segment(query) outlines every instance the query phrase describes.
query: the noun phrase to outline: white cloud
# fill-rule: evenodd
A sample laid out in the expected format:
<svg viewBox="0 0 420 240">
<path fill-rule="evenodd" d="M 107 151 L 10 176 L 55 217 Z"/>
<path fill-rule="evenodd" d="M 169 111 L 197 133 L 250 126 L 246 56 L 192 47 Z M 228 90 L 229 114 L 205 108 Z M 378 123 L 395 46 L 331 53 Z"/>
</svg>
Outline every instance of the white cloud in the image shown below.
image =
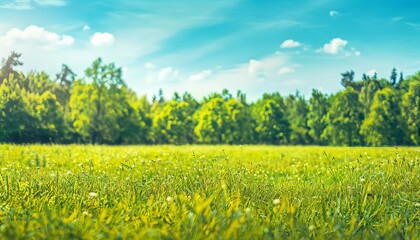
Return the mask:
<svg viewBox="0 0 420 240">
<path fill-rule="evenodd" d="M 372 69 L 367 72 L 365 73 L 369 76 L 371 76 L 375 75 L 376 72 L 377 74 L 376 69 Z"/>
<path fill-rule="evenodd" d="M 300 43 L 291 39 L 287 40 L 286 40 L 279 46 L 282 48 L 292 48 L 297 47 L 301 45 Z"/>
<path fill-rule="evenodd" d="M 8 9 L 19 10 L 28 10 L 32 8 L 31 5 L 31 1 L 29 0 L 22 0 L 24 1 L 19 0 L 15 0 L 15 1 L 0 4 L 0 8 Z"/>
<path fill-rule="evenodd" d="M 91 44 L 95 46 L 102 46 L 111 45 L 114 43 L 115 39 L 115 37 L 111 34 L 107 32 L 102 32 L 104 33 L 98 32 L 96 32 L 91 38 Z"/>
<path fill-rule="evenodd" d="M 66 1 L 62 0 L 13 0 L 15 1 L 10 1 L 7 3 L 0 3 L 0 8 L 16 10 L 29 10 L 33 8 L 33 6 L 52 6 L 57 7 L 64 6 L 66 5 Z"/>
<path fill-rule="evenodd" d="M 330 43 L 326 43 L 322 49 L 317 50 L 317 52 L 324 52 L 330 54 L 337 54 L 342 51 L 343 51 L 343 49 L 348 43 L 349 42 L 340 38 L 335 38 L 331 40 Z"/>
<path fill-rule="evenodd" d="M 204 80 L 208 78 L 212 75 L 212 70 L 204 70 L 196 74 L 192 75 L 189 77 L 189 81 L 194 82 L 200 81 Z"/>
<path fill-rule="evenodd" d="M 85 31 L 90 29 L 90 26 L 86 25 L 84 25 L 83 28 L 84 32 Z"/>
<path fill-rule="evenodd" d="M 13 47 L 16 46 L 31 46 L 44 48 L 48 49 L 53 48 L 59 46 L 69 46 L 74 44 L 75 40 L 72 36 L 66 35 L 60 35 L 56 33 L 47 31 L 42 27 L 32 25 L 22 30 L 18 28 L 13 28 L 8 31 L 4 36 L 0 37 L 0 43 Z"/>
<path fill-rule="evenodd" d="M 360 56 L 361 54 L 361 52 L 359 51 L 355 51 L 354 54 L 356 56 Z"/>
<path fill-rule="evenodd" d="M 154 69 L 155 67 L 155 65 L 153 63 L 149 62 L 148 62 L 144 65 L 146 69 Z"/>
<path fill-rule="evenodd" d="M 162 69 L 161 69 L 157 77 L 157 80 L 160 82 L 165 82 L 172 81 L 176 80 L 179 74 L 179 72 L 171 67 L 166 67 Z"/>
<path fill-rule="evenodd" d="M 340 14 L 338 13 L 340 12 L 336 11 L 333 10 L 329 12 L 329 15 L 332 17 L 338 16 Z"/>
<path fill-rule="evenodd" d="M 295 72 L 296 71 L 292 68 L 288 67 L 281 67 L 278 72 L 279 75 L 282 75 Z"/>
<path fill-rule="evenodd" d="M 250 59 L 248 65 L 248 72 L 252 77 L 256 77 L 260 79 L 264 79 L 265 77 L 264 69 L 264 65 L 260 62 L 254 59 Z"/>
</svg>

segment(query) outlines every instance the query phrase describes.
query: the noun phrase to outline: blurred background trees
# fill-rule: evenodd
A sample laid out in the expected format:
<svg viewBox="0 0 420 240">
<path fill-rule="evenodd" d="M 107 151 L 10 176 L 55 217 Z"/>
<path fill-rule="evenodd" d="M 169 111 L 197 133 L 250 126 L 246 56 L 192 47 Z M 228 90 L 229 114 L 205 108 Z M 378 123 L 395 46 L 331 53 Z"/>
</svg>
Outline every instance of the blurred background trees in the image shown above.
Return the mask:
<svg viewBox="0 0 420 240">
<path fill-rule="evenodd" d="M 254 102 L 247 102 L 246 95 L 240 91 L 234 94 L 225 89 L 218 93 L 212 93 L 200 100 L 196 99 L 189 93 L 174 93 L 172 99 L 165 99 L 162 89 L 150 100 L 145 96 L 139 96 L 128 87 L 123 79 L 122 70 L 112 63 L 104 63 L 101 58 L 96 59 L 86 70 L 83 76 L 79 77 L 65 63 L 54 79 L 44 72 L 32 71 L 25 74 L 17 69 L 22 65 L 20 53 L 12 52 L 2 63 L 0 70 L 0 142 L 15 143 L 76 143 L 109 144 L 240 144 L 346 145 L 351 146 L 361 145 L 376 146 L 399 145 L 420 145 L 420 73 L 405 78 L 402 72 L 392 69 L 389 79 L 380 79 L 375 75 L 371 77 L 364 74 L 361 80 L 355 80 L 355 72 L 350 70 L 341 74 L 342 91 L 329 95 L 314 89 L 308 99 L 298 92 L 284 97 L 277 92 L 265 94 Z"/>
</svg>

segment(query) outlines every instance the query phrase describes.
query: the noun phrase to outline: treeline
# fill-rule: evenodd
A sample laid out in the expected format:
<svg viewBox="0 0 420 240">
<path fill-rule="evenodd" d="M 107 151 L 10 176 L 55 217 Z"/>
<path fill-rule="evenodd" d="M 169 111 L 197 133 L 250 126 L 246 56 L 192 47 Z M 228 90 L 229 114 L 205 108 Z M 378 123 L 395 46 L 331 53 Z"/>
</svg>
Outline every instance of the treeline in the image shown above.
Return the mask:
<svg viewBox="0 0 420 240">
<path fill-rule="evenodd" d="M 15 69 L 22 65 L 19 54 L 13 52 L 9 57 L 3 60 L 0 72 L 0 142 L 11 143 L 82 143 L 105 144 L 235 144 L 346 145 L 352 146 L 420 145 L 420 72 L 412 76 L 405 78 L 393 68 L 389 79 L 378 79 L 376 75 L 371 77 L 364 75 L 362 80 L 354 81 L 354 71 L 344 72 L 341 77 L 342 91 L 331 95 L 324 94 L 318 90 L 313 90 L 309 100 L 298 93 L 282 97 L 279 93 L 267 93 L 255 102 L 247 102 L 245 94 L 239 91 L 234 95 L 225 89 L 220 93 L 212 93 L 199 101 L 187 92 L 181 95 L 176 92 L 171 99 L 164 99 L 162 91 L 149 102 L 146 96 L 139 97 L 127 87 L 122 78 L 122 71 L 112 63 L 104 63 L 100 58 L 94 61 L 81 78 L 77 77 L 68 66 L 63 65 L 60 73 L 52 78 L 44 72 L 32 71 L 26 74 Z"/>
</svg>

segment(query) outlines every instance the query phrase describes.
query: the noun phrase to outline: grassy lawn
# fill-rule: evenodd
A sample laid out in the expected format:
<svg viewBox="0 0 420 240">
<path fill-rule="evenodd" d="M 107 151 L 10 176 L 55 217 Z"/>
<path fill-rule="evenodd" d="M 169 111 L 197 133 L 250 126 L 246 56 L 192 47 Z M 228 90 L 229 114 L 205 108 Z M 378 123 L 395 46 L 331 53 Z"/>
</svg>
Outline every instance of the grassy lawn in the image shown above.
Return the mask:
<svg viewBox="0 0 420 240">
<path fill-rule="evenodd" d="M 224 239 L 341 238 L 365 239 L 370 238 L 420 238 L 420 148 L 277 147 L 267 146 L 104 146 L 50 146 L 32 145 L 26 146 L 0 145 L 0 239 L 55 239 L 60 238 L 69 239 Z"/>
</svg>

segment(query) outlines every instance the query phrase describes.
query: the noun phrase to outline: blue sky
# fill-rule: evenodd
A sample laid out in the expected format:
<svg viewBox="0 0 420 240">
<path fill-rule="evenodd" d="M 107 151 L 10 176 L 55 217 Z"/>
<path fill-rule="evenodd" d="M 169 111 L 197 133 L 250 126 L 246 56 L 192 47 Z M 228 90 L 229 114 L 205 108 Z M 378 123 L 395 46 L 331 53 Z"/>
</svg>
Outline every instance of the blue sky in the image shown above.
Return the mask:
<svg viewBox="0 0 420 240">
<path fill-rule="evenodd" d="M 283 94 L 293 93 L 297 90 L 308 96 L 313 88 L 319 89 L 326 93 L 331 93 L 342 89 L 340 85 L 340 73 L 350 69 L 355 70 L 357 79 L 364 73 L 372 74 L 376 71 L 379 77 L 388 78 L 393 66 L 407 75 L 420 71 L 420 2 L 413 0 L 369 0 L 326 0 L 262 1 L 240 0 L 167 1 L 81 0 L 0 0 L 0 56 L 5 57 L 13 50 L 23 53 L 24 71 L 33 69 L 44 70 L 51 74 L 58 72 L 62 63 L 68 64 L 80 77 L 94 59 L 101 57 L 107 62 L 113 61 L 124 69 L 124 77 L 129 86 L 140 95 L 147 94 L 150 98 L 161 87 L 169 98 L 174 91 L 181 92 L 188 91 L 198 98 L 226 87 L 234 93 L 239 89 L 245 92 L 252 101 L 266 92 L 278 91 Z"/>
</svg>

